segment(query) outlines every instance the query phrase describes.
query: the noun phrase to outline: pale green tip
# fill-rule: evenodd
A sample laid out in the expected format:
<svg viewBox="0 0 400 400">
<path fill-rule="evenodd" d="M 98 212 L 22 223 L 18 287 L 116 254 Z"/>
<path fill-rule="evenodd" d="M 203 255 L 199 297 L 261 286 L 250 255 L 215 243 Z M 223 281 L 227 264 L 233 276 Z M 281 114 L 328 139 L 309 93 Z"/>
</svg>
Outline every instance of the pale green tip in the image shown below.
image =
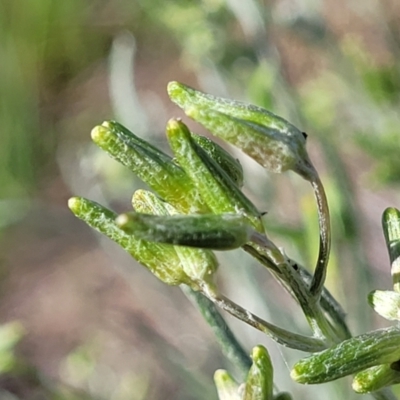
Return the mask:
<svg viewBox="0 0 400 400">
<path fill-rule="evenodd" d="M 182 123 L 180 118 L 171 118 L 167 123 L 167 130 L 172 131 L 180 129 L 180 124 Z"/>
<path fill-rule="evenodd" d="M 181 88 L 181 85 L 176 81 L 172 81 L 168 83 L 167 87 L 167 91 L 170 96 L 172 96 L 174 91 Z"/>
<path fill-rule="evenodd" d="M 92 129 L 91 133 L 91 137 L 94 142 L 97 143 L 104 139 L 105 134 L 107 134 L 109 130 L 109 126 L 104 124 L 108 124 L 109 123 L 105 122 L 101 125 L 97 126 Z"/>
<path fill-rule="evenodd" d="M 128 214 L 121 214 L 116 218 L 115 222 L 119 227 L 123 229 L 130 221 L 131 219 Z"/>
<path fill-rule="evenodd" d="M 81 202 L 81 201 L 79 197 L 73 197 L 68 200 L 68 206 L 71 211 L 75 213 L 77 212 L 80 206 Z"/>
<path fill-rule="evenodd" d="M 290 375 L 291 379 L 295 381 L 295 382 L 302 383 L 301 374 L 297 374 L 299 373 L 294 369 L 292 369 L 290 373 Z"/>
</svg>

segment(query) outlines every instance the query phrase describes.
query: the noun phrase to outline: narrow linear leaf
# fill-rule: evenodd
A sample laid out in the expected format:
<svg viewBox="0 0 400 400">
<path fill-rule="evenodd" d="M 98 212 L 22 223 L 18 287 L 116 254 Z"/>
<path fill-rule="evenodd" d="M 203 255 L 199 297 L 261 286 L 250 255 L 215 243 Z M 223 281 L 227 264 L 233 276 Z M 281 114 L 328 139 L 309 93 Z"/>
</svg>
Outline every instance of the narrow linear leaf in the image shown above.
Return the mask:
<svg viewBox="0 0 400 400">
<path fill-rule="evenodd" d="M 380 365 L 373 367 L 367 369 L 356 374 L 353 380 L 352 387 L 355 392 L 360 393 L 369 393 L 383 388 L 389 386 L 400 383 L 400 372 L 399 367 L 396 362 L 395 364 L 388 364 Z"/>
<path fill-rule="evenodd" d="M 171 285 L 178 285 L 185 283 L 190 286 L 192 283 L 191 279 L 186 275 L 181 266 L 180 260 L 172 246 L 149 242 L 124 232 L 115 222 L 117 214 L 95 202 L 82 198 L 74 197 L 69 200 L 68 205 L 72 212 L 80 219 L 99 232 L 105 235 L 121 246 L 159 279 L 165 283 Z"/>
<path fill-rule="evenodd" d="M 232 180 L 240 189 L 243 185 L 243 169 L 238 159 L 236 159 L 224 149 L 216 143 L 207 137 L 191 133 L 192 138 L 207 154 L 211 158 L 218 164 L 221 168 Z"/>
<path fill-rule="evenodd" d="M 273 400 L 273 366 L 268 352 L 264 346 L 259 345 L 253 348 L 251 356 L 253 361 L 253 363 L 249 371 L 245 386 L 245 391 L 243 400 Z"/>
<path fill-rule="evenodd" d="M 170 157 L 150 144 L 137 137 L 131 132 L 118 123 L 112 121 L 108 121 L 94 128 L 91 133 L 92 138 L 95 143 L 112 157 L 128 168 L 164 199 L 175 206 L 179 210 L 183 212 L 206 212 L 208 209 L 195 189 L 193 184 L 182 168 L 175 164 Z"/>
<path fill-rule="evenodd" d="M 299 361 L 295 364 L 291 372 L 291 377 L 297 382 L 305 384 L 316 384 L 330 381 L 359 372 L 363 370 L 377 365 L 391 363 L 400 359 L 400 330 L 393 327 L 374 331 L 357 336 L 342 342 L 339 344 L 321 352 Z"/>
<path fill-rule="evenodd" d="M 245 215 L 258 230 L 263 230 L 259 212 L 256 208 L 229 177 L 207 153 L 192 140 L 189 129 L 180 121 L 171 119 L 167 125 L 167 136 L 171 147 L 180 165 L 185 171 L 192 181 L 206 203 L 211 210 L 216 214 L 229 213 L 240 213 Z"/>
<path fill-rule="evenodd" d="M 190 215 L 158 216 L 136 213 L 126 213 L 119 216 L 116 221 L 118 226 L 126 232 L 150 241 L 169 244 L 217 250 L 228 250 L 240 247 L 249 240 L 253 230 L 244 217 L 236 214 L 228 214 L 214 215 L 216 214 Z"/>
<path fill-rule="evenodd" d="M 218 262 L 213 252 L 208 250 L 182 246 L 175 246 L 176 253 L 181 261 L 182 268 L 186 274 L 200 285 L 204 284 L 205 282 L 210 283 L 218 266 Z M 178 215 L 177 210 L 173 207 L 160 199 L 152 193 L 144 190 L 139 190 L 134 193 L 132 200 L 132 203 L 135 210 L 140 212 L 162 216 L 173 215 Z"/>
</svg>

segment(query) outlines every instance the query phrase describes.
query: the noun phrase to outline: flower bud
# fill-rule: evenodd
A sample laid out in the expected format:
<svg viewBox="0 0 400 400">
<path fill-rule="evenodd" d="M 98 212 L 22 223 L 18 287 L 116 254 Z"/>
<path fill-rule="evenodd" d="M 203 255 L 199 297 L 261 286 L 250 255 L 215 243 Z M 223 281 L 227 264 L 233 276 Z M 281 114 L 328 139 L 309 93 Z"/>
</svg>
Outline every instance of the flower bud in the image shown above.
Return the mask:
<svg viewBox="0 0 400 400">
<path fill-rule="evenodd" d="M 232 180 L 240 189 L 243 185 L 243 169 L 239 161 L 233 157 L 224 149 L 216 143 L 208 138 L 207 137 L 191 133 L 192 139 L 206 152 L 208 156 L 216 162 L 221 168 Z"/>
<path fill-rule="evenodd" d="M 165 283 L 171 285 L 179 285 L 183 283 L 191 285 L 192 281 L 185 273 L 182 268 L 180 260 L 175 251 L 173 246 L 150 242 L 146 241 L 141 238 L 134 235 L 130 235 L 126 233 L 116 225 L 115 219 L 118 215 L 95 202 L 82 198 L 74 197 L 69 200 L 68 205 L 72 212 L 80 219 L 99 232 L 105 235 L 125 249 L 129 253 L 140 263 L 148 269 L 159 279 Z"/>
<path fill-rule="evenodd" d="M 400 371 L 394 368 L 396 367 L 392 364 L 385 364 L 372 367 L 367 369 L 356 374 L 353 380 L 352 387 L 355 392 L 364 394 L 372 392 L 383 388 L 392 385 L 400 383 Z"/>
<path fill-rule="evenodd" d="M 214 377 L 214 381 L 217 389 L 218 395 L 219 400 L 242 400 L 242 396 L 240 396 L 238 384 L 234 380 L 229 373 L 225 370 L 220 369 L 215 372 Z"/>
<path fill-rule="evenodd" d="M 199 146 L 193 140 L 187 127 L 180 120 L 169 120 L 167 127 L 167 136 L 171 147 L 179 164 L 185 171 L 192 181 L 209 208 L 216 214 L 229 213 L 239 213 L 245 215 L 257 230 L 262 231 L 263 229 L 260 218 L 260 214 L 257 209 L 213 159 L 209 157 L 205 151 Z"/>
<path fill-rule="evenodd" d="M 335 346 L 306 358 L 302 359 L 295 364 L 291 372 L 292 379 L 299 383 L 308 384 L 314 384 L 328 382 L 349 375 L 353 374 L 377 365 L 395 362 L 400 359 L 400 329 L 393 327 L 374 331 L 357 336 L 344 341 Z"/>
<path fill-rule="evenodd" d="M 177 82 L 170 82 L 168 86 L 168 93 L 172 101 L 182 108 L 189 117 L 200 123 L 213 134 L 239 148 L 268 170 L 277 173 L 292 170 L 310 181 L 315 178 L 316 172 L 309 159 L 305 146 L 306 140 L 301 131 L 285 120 L 262 108 L 256 106 L 220 98 L 201 92 Z"/>
<path fill-rule="evenodd" d="M 180 260 L 184 272 L 194 281 L 199 285 L 203 283 L 211 283 L 215 271 L 217 270 L 218 262 L 213 252 L 209 250 L 180 246 L 175 246 L 175 250 Z M 144 190 L 137 190 L 134 194 L 132 200 L 132 204 L 135 210 L 141 213 L 146 213 L 156 215 L 176 215 L 178 214 L 177 210 L 167 203 L 164 202 L 152 193 Z"/>
<path fill-rule="evenodd" d="M 245 386 L 245 391 L 243 400 L 273 400 L 273 368 L 269 354 L 265 347 L 261 345 L 254 347 L 251 356 L 253 363 L 248 374 Z"/>
<path fill-rule="evenodd" d="M 137 137 L 131 132 L 118 123 L 112 121 L 108 121 L 99 126 L 95 127 L 91 133 L 92 138 L 95 143 L 112 157 L 127 167 L 164 199 L 175 206 L 179 210 L 183 212 L 206 212 L 208 209 L 195 189 L 193 184 L 182 168 L 175 164 L 172 160 L 172 158 L 145 141 Z"/>
</svg>

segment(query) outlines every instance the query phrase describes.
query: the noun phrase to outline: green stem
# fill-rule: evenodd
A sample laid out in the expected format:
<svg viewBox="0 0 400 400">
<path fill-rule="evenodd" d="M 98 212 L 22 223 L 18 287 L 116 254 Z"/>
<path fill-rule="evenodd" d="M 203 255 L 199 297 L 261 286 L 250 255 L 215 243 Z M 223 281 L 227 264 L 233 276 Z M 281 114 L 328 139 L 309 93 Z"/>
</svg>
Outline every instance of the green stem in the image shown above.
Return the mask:
<svg viewBox="0 0 400 400">
<path fill-rule="evenodd" d="M 224 296 L 216 293 L 215 291 L 208 288 L 203 288 L 203 294 L 211 301 L 219 307 L 233 316 L 266 334 L 278 343 L 287 347 L 308 352 L 317 352 L 326 349 L 325 343 L 320 339 L 297 334 L 278 327 L 262 319 L 248 311 Z"/>
<path fill-rule="evenodd" d="M 311 295 L 318 299 L 319 299 L 324 286 L 331 245 L 331 237 L 330 216 L 328 204 L 325 191 L 320 179 L 317 175 L 316 178 L 311 182 L 316 200 L 317 201 L 320 237 L 319 249 L 319 253 L 317 262 L 312 282 L 311 281 L 310 291 Z"/>
<path fill-rule="evenodd" d="M 181 285 L 180 287 L 183 292 L 195 305 L 213 331 L 215 335 L 223 353 L 233 364 L 239 368 L 244 378 L 246 376 L 252 364 L 251 358 L 242 347 L 212 301 L 205 297 L 201 292 L 197 292 L 185 285 Z"/>
</svg>

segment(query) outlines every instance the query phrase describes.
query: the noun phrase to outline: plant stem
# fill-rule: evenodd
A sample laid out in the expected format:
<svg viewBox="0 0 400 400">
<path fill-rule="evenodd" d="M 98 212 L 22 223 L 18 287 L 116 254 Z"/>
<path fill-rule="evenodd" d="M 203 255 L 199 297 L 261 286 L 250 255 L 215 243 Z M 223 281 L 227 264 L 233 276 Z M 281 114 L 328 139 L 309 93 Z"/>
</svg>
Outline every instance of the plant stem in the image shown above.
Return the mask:
<svg viewBox="0 0 400 400">
<path fill-rule="evenodd" d="M 320 237 L 318 258 L 312 282 L 310 288 L 310 294 L 319 300 L 324 285 L 329 258 L 331 243 L 331 237 L 330 216 L 328 204 L 325 191 L 318 174 L 311 182 L 317 203 Z"/>
<path fill-rule="evenodd" d="M 216 293 L 214 290 L 207 287 L 208 288 L 203 288 L 203 294 L 211 301 L 219 307 L 238 319 L 259 330 L 266 334 L 278 343 L 287 347 L 308 352 L 317 352 L 326 349 L 326 344 L 320 339 L 297 334 L 278 327 L 262 319 L 243 308 L 231 300 L 222 295 Z"/>
<path fill-rule="evenodd" d="M 217 309 L 213 302 L 206 297 L 201 292 L 197 292 L 185 285 L 181 285 L 180 287 L 183 292 L 195 305 L 199 310 L 202 315 L 213 331 L 224 355 L 236 366 L 237 366 L 244 377 L 246 376 L 252 364 L 251 358 L 246 352 L 237 340 L 233 333 Z"/>
</svg>

